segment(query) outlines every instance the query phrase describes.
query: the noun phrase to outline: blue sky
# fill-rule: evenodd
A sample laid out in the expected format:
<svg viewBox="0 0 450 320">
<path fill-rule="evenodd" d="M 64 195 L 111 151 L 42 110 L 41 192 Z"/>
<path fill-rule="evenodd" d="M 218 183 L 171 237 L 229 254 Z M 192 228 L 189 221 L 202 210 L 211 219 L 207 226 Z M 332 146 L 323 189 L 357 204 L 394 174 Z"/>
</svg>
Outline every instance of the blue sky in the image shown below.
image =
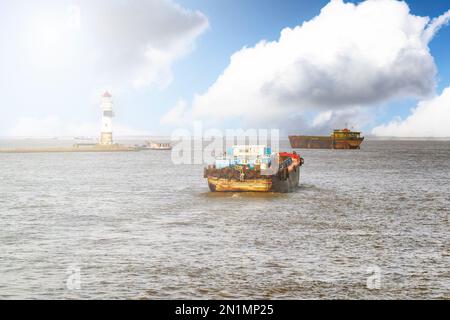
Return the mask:
<svg viewBox="0 0 450 320">
<path fill-rule="evenodd" d="M 179 28 L 189 30 L 176 46 L 173 56 L 161 70 L 151 71 L 153 80 L 148 80 L 145 85 L 138 88 L 131 86 L 121 86 L 121 82 L 126 83 L 130 68 L 118 60 L 105 60 L 109 65 L 104 67 L 114 71 L 104 75 L 111 77 L 111 81 L 103 77 L 97 82 L 93 81 L 86 70 L 90 68 L 86 61 L 80 61 L 83 70 L 64 65 L 68 71 L 48 79 L 52 74 L 43 63 L 41 69 L 32 67 L 37 77 L 24 81 L 12 74 L 26 75 L 27 56 L 20 57 L 26 62 L 19 62 L 17 53 L 12 51 L 0 54 L 4 78 L 0 82 L 0 89 L 4 94 L 4 116 L 0 124 L 0 136 L 27 133 L 27 129 L 41 122 L 55 127 L 54 135 L 65 134 L 61 128 L 80 126 L 79 134 L 90 133 L 98 118 L 98 102 L 96 94 L 101 89 L 111 89 L 114 96 L 117 116 L 115 121 L 121 124 L 126 132 L 161 134 L 170 134 L 174 126 L 161 123 L 161 118 L 182 99 L 189 110 L 193 104 L 195 95 L 204 95 L 230 64 L 230 57 L 244 47 L 252 47 L 262 40 L 277 41 L 283 28 L 293 28 L 319 15 L 321 10 L 330 1 L 290 0 L 279 1 L 271 0 L 176 0 L 177 5 L 191 11 L 191 16 L 181 16 L 187 23 Z M 441 93 L 445 88 L 450 86 L 450 65 L 448 57 L 450 50 L 450 27 L 444 26 L 429 44 L 430 51 L 437 67 L 436 90 L 425 97 L 416 97 L 404 94 L 385 100 L 370 101 L 371 109 L 356 116 L 349 112 L 348 118 L 354 117 L 354 123 L 362 119 L 359 128 L 370 134 L 374 127 L 387 124 L 397 118 L 406 119 L 419 101 Z M 450 3 L 445 1 L 408 0 L 408 4 L 412 15 L 438 17 L 450 9 Z M 0 3 L 0 18 L 5 18 L 0 37 L 11 36 L 4 31 L 10 27 L 6 14 L 13 18 L 17 15 L 21 17 L 27 2 Z M 320 106 L 320 111 L 296 111 L 302 118 L 297 121 L 299 131 L 307 128 L 319 112 L 327 112 Z M 56 7 L 61 10 L 77 1 L 58 2 L 49 0 L 40 5 L 41 12 L 54 11 Z M 145 34 L 150 28 L 158 31 L 159 25 L 145 25 L 139 31 L 143 36 L 137 38 L 146 41 Z M 84 23 L 85 11 L 95 12 L 96 8 L 83 7 L 84 3 L 80 0 L 81 23 Z M 229 126 L 240 126 L 239 116 L 223 121 Z M 87 41 L 77 38 L 72 50 L 77 50 Z M 115 51 L 115 42 L 105 44 L 110 53 Z M 343 111 L 340 120 L 329 125 L 342 123 L 348 113 Z M 121 39 L 116 45 L 123 47 L 129 44 Z M 297 127 L 295 118 L 289 124 L 290 129 Z M 123 37 L 132 39 L 135 35 L 130 27 L 130 34 Z M 322 126 L 317 131 L 326 131 L 330 127 Z M 173 16 L 167 15 L 168 19 L 178 19 L 175 12 Z M 75 55 L 66 61 L 79 61 Z M 97 1 L 108 7 L 108 2 Z M 362 1 L 345 1 L 357 4 Z M 156 5 L 164 0 L 155 0 Z M 85 51 L 80 50 L 80 54 L 86 55 Z M 195 16 L 197 10 L 202 16 Z M 132 61 L 136 56 L 127 57 Z M 29 93 L 21 93 L 21 88 Z M 12 43 L 22 50 L 19 44 Z M 40 77 L 39 71 L 46 75 Z M 138 43 L 131 42 L 130 47 Z M 23 86 L 18 86 L 22 80 Z"/>
</svg>

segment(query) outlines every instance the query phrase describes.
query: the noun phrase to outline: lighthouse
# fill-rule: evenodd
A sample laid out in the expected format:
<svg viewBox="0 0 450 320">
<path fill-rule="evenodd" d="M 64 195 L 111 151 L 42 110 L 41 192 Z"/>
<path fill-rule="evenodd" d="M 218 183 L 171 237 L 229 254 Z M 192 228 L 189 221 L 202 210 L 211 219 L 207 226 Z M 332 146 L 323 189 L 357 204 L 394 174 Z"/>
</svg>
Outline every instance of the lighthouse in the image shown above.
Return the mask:
<svg viewBox="0 0 450 320">
<path fill-rule="evenodd" d="M 103 93 L 102 98 L 101 106 L 102 112 L 102 117 L 100 143 L 102 145 L 113 145 L 112 132 L 112 119 L 114 115 L 113 106 L 112 95 L 107 91 Z"/>
</svg>

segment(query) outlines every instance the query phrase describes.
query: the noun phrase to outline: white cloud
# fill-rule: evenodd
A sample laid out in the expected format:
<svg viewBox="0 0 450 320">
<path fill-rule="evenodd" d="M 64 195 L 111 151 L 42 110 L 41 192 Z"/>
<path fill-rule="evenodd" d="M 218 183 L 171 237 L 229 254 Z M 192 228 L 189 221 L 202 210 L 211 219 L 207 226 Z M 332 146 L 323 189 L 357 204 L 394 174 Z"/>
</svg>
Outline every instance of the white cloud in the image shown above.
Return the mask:
<svg viewBox="0 0 450 320">
<path fill-rule="evenodd" d="M 208 20 L 201 12 L 188 10 L 183 8 L 171 0 L 122 1 L 114 0 L 92 1 L 80 0 L 81 19 L 86 25 L 86 29 L 92 32 L 91 40 L 95 42 L 95 46 L 101 48 L 96 55 L 97 65 L 102 65 L 106 71 L 112 69 L 116 71 L 114 75 L 119 76 L 123 82 L 125 76 L 130 76 L 135 86 L 144 86 L 153 85 L 166 86 L 172 79 L 171 67 L 175 61 L 193 49 L 194 40 L 208 27 Z"/>
<path fill-rule="evenodd" d="M 105 0 L 93 1 L 79 0 L 80 16 L 82 27 L 88 34 L 93 47 L 93 63 L 99 71 L 99 75 L 105 75 L 106 79 L 119 78 L 121 82 L 127 81 L 138 87 L 157 85 L 161 87 L 167 86 L 172 81 L 172 73 L 171 69 L 174 62 L 192 50 L 196 39 L 208 26 L 208 20 L 201 12 L 188 10 L 183 8 L 171 0 L 122 1 L 116 0 Z"/>
<path fill-rule="evenodd" d="M 403 137 L 450 137 L 450 86 L 443 91 L 441 95 L 428 100 L 420 102 L 416 108 L 412 110 L 411 115 L 404 120 L 398 119 L 393 121 L 388 124 L 375 127 L 372 132 L 375 135 L 380 136 Z"/>
<path fill-rule="evenodd" d="M 174 107 L 161 117 L 160 122 L 160 124 L 164 125 L 181 126 L 187 122 L 190 115 L 187 114 L 188 109 L 188 105 L 186 101 L 184 100 L 179 100 Z"/>
<path fill-rule="evenodd" d="M 57 115 L 62 122 L 69 123 L 74 119 L 93 119 L 93 108 L 98 108 L 99 96 L 104 89 L 110 90 L 131 113 L 140 107 L 127 103 L 137 94 L 135 89 L 165 88 L 172 82 L 174 64 L 193 50 L 197 39 L 208 27 L 208 19 L 201 12 L 185 9 L 172 0 L 43 0 L 37 1 L 18 0 L 14 1 L 0 1 L 0 91 L 2 95 L 0 127 L 0 134 L 5 134 L 21 118 L 34 117 L 50 119 L 50 115 Z"/>
<path fill-rule="evenodd" d="M 440 28 L 449 23 L 450 19 L 450 10 L 447 11 L 447 12 L 442 15 L 438 17 L 433 19 L 425 31 L 423 37 L 425 42 L 427 42 L 431 41 L 434 36 Z"/>
<path fill-rule="evenodd" d="M 172 64 L 191 51 L 198 36 L 204 32 L 208 26 L 208 20 L 201 12 L 188 10 L 180 6 L 171 0 L 148 0 L 144 1 L 102 0 L 91 1 L 87 0 L 45 0 L 37 2 L 19 0 L 14 4 L 0 4 L 0 9 L 8 12 L 15 17 L 14 21 L 3 20 L 3 28 L 11 29 L 14 36 L 19 39 L 15 49 L 21 50 L 26 49 L 25 58 L 32 63 L 33 68 L 43 72 L 52 69 L 62 69 L 75 70 L 87 78 L 93 79 L 100 86 L 109 85 L 121 88 L 154 86 L 165 87 L 172 81 Z M 7 34 L 0 33 L 0 42 L 9 42 L 7 38 Z M 17 53 L 10 58 L 17 59 Z"/>
<path fill-rule="evenodd" d="M 313 119 L 312 125 L 315 126 L 319 126 L 323 125 L 327 123 L 331 120 L 333 115 L 333 111 L 332 110 L 328 110 L 320 113 Z"/>
<path fill-rule="evenodd" d="M 429 51 L 428 43 L 440 26 L 447 22 L 449 13 L 431 23 L 429 18 L 411 15 L 407 3 L 393 0 L 367 0 L 357 5 L 339 0 L 332 0 L 315 18 L 294 28 L 285 28 L 277 41 L 262 41 L 252 47 L 246 47 L 232 55 L 230 63 L 213 85 L 205 93 L 195 96 L 191 111 L 194 118 L 221 121 L 228 118 L 236 118 L 250 125 L 294 123 L 292 117 L 303 118 L 305 113 L 348 109 L 380 104 L 395 98 L 410 97 L 423 97 L 433 93 L 435 86 L 436 65 Z M 323 116 L 316 117 L 316 126 L 334 123 L 339 114 L 333 111 L 325 123 Z"/>
<path fill-rule="evenodd" d="M 362 107 L 352 107 L 350 108 L 329 110 L 318 113 L 316 117 L 312 121 L 311 126 L 308 131 L 311 132 L 325 132 L 329 133 L 330 128 L 340 128 L 344 126 L 351 128 L 356 128 L 358 129 L 362 127 L 370 124 L 374 122 L 374 117 L 372 112 L 367 112 L 367 109 Z"/>
</svg>

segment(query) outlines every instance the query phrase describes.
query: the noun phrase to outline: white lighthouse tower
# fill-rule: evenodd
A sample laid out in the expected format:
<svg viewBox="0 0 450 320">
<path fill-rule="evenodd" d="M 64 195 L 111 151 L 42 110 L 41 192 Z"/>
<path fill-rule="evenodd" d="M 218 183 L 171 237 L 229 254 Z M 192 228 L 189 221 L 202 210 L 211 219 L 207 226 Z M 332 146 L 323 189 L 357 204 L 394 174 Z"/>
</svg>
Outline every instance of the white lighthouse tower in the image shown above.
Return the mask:
<svg viewBox="0 0 450 320">
<path fill-rule="evenodd" d="M 112 96 L 107 90 L 102 96 L 102 101 L 101 105 L 102 113 L 102 124 L 100 140 L 100 145 L 113 145 L 112 130 L 112 118 L 114 117 L 113 106 Z"/>
</svg>

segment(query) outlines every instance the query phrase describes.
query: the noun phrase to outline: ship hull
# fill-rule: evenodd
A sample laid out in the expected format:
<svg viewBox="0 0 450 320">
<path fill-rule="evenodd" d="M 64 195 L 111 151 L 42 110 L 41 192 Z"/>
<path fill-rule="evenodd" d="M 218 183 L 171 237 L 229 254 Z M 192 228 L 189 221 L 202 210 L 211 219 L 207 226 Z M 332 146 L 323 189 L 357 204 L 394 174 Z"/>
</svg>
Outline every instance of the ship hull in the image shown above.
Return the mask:
<svg viewBox="0 0 450 320">
<path fill-rule="evenodd" d="M 334 140 L 333 145 L 333 149 L 360 149 L 360 146 L 364 139 L 365 138 L 357 138 L 359 139 L 354 139 L 338 140 Z"/>
<path fill-rule="evenodd" d="M 154 148 L 150 147 L 149 149 L 148 147 L 148 150 L 152 150 L 165 151 L 169 151 L 173 149 L 171 147 L 163 148 Z"/>
<path fill-rule="evenodd" d="M 347 139 L 334 139 L 330 137 L 308 136 L 289 136 L 290 143 L 292 148 L 301 149 L 360 149 L 360 146 L 364 139 L 365 138 Z"/>
<path fill-rule="evenodd" d="M 292 192 L 297 188 L 298 188 L 300 176 L 300 168 L 296 168 L 296 169 L 288 173 L 284 176 L 275 175 L 271 176 L 264 176 L 259 178 L 240 180 L 232 178 L 232 179 L 213 177 L 212 176 L 208 177 L 208 186 L 212 192 L 274 192 L 285 193 Z"/>
</svg>

